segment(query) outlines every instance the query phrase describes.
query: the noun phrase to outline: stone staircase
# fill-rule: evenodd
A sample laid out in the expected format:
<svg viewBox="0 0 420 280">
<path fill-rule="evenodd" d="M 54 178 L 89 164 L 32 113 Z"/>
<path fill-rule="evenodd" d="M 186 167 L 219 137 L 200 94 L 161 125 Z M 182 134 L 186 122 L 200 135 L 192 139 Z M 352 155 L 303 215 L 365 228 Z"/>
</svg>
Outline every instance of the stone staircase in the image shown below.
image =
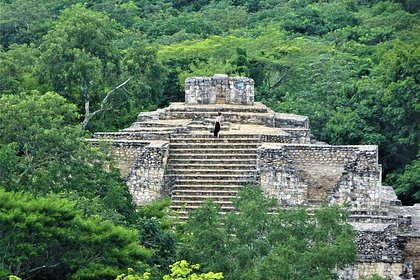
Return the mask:
<svg viewBox="0 0 420 280">
<path fill-rule="evenodd" d="M 267 125 L 274 126 L 274 119 L 275 113 L 270 109 L 261 103 L 257 103 L 254 105 L 234 105 L 222 104 L 190 105 L 182 103 L 173 103 L 168 107 L 166 109 L 165 119 L 183 119 L 200 120 L 204 121 L 209 119 L 214 121 L 218 112 L 222 113 L 223 122 L 248 124 Z"/>
<path fill-rule="evenodd" d="M 220 206 L 222 212 L 226 212 L 234 210 L 231 200 L 244 185 L 258 181 L 258 175 L 256 167 L 257 153 L 257 148 L 260 146 L 259 137 L 254 135 L 229 134 L 221 138 L 214 138 L 208 133 L 201 133 L 197 134 L 180 134 L 171 136 L 170 155 L 168 163 L 168 174 L 173 180 L 174 184 L 172 187 L 172 204 L 171 208 L 179 213 L 181 220 L 187 218 L 190 211 L 199 208 L 206 200 L 211 199 Z"/>
</svg>

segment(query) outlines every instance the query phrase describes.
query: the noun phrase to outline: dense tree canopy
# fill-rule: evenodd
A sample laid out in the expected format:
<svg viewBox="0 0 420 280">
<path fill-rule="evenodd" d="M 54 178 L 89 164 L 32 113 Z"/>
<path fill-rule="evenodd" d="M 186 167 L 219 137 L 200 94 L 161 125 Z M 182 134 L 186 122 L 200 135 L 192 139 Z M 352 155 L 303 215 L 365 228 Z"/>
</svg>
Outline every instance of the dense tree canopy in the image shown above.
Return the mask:
<svg viewBox="0 0 420 280">
<path fill-rule="evenodd" d="M 234 203 L 237 212 L 229 213 L 225 215 L 220 214 L 217 206 L 210 202 L 200 209 L 196 211 L 187 223 L 184 239 L 181 245 L 181 258 L 200 263 L 211 271 L 222 271 L 226 279 L 247 279 L 251 280 L 260 279 L 335 279 L 333 268 L 342 268 L 351 263 L 355 260 L 356 254 L 352 228 L 347 222 L 347 215 L 345 210 L 338 207 L 324 208 L 315 211 L 314 216 L 304 209 L 285 211 L 277 209 L 278 213 L 269 213 L 276 206 L 273 200 L 265 198 L 260 188 L 254 187 L 248 187 L 241 191 Z"/>
<path fill-rule="evenodd" d="M 38 92 L 32 92 L 13 95 L 1 95 L 0 100 L 0 158 L 4 159 L 0 163 L 0 170 L 1 186 L 10 191 L 27 191 L 37 195 L 44 195 L 52 193 L 59 193 L 77 199 L 92 211 L 100 211 L 111 219 L 123 222 L 134 220 L 135 211 L 131 196 L 128 192 L 124 183 L 119 177 L 119 173 L 103 150 L 91 146 L 83 140 L 86 136 L 77 122 L 77 107 L 69 103 L 61 96 L 52 92 L 42 94 Z M 84 198 L 95 199 L 89 203 L 83 203 Z"/>
<path fill-rule="evenodd" d="M 50 196 L 46 198 L 35 198 L 29 195 L 11 193 L 0 189 L 0 226 L 1 230 L 0 249 L 2 253 L 0 257 L 0 276 L 3 280 L 11 273 L 25 278 L 38 279 L 111 279 L 116 275 L 124 271 L 126 267 L 132 267 L 143 270 L 146 266 L 144 262 L 150 256 L 150 252 L 138 244 L 139 237 L 137 232 L 120 226 L 116 226 L 109 222 L 103 222 L 96 218 L 84 218 L 81 212 L 74 209 L 74 204 L 64 199 L 54 196 Z"/>
<path fill-rule="evenodd" d="M 75 270 L 79 246 L 99 250 L 96 243 L 70 237 L 77 234 L 69 226 L 79 226 L 81 239 L 89 232 L 107 245 L 98 255 L 109 259 L 101 264 L 106 277 L 113 279 L 127 268 L 131 260 L 118 263 L 114 258 L 131 250 L 132 243 L 123 241 L 112 248 L 111 240 L 126 240 L 127 235 L 143 245 L 139 275 L 150 273 L 153 280 L 169 273 L 169 265 L 182 258 L 176 254 L 177 235 L 172 232 L 165 201 L 136 211 L 131 198 L 104 146 L 90 146 L 84 139 L 96 131 L 116 131 L 133 122 L 140 111 L 153 110 L 174 101 L 182 101 L 185 77 L 220 73 L 249 76 L 255 80 L 256 98 L 276 111 L 306 115 L 310 118 L 312 131 L 318 139 L 333 144 L 371 144 L 379 146 L 379 160 L 383 168 L 384 183 L 393 185 L 404 205 L 420 202 L 419 186 L 420 124 L 420 2 L 415 0 L 335 1 L 301 0 L 297 1 L 249 0 L 131 0 L 127 1 L 95 0 L 76 1 L 72 0 L 0 0 L 0 188 L 1 204 L 16 208 L 16 212 L 1 212 L 1 221 L 10 225 L 10 219 L 20 219 L 22 228 L 0 227 L 0 242 L 8 254 L 0 256 L 1 274 L 14 273 L 27 277 L 32 269 L 41 276 L 65 267 L 66 277 L 81 278 L 101 270 L 99 265 L 87 262 L 82 270 Z M 342 247 L 349 254 L 337 256 L 334 247 L 342 246 L 350 235 L 346 226 L 327 219 L 334 216 L 340 222 L 345 215 L 338 209 L 324 209 L 312 216 L 302 209 L 267 217 L 262 210 L 272 206 L 255 194 L 246 194 L 256 201 L 244 203 L 256 213 L 244 212 L 225 219 L 219 216 L 214 206 L 208 205 L 197 213 L 187 228 L 196 235 L 181 235 L 186 241 L 178 252 L 207 271 L 223 271 L 226 278 L 239 275 L 244 279 L 270 278 L 269 273 L 285 273 L 284 277 L 293 279 L 295 271 L 300 271 L 293 260 L 300 257 L 307 266 L 305 277 L 329 279 L 331 266 L 347 263 L 354 255 L 351 247 Z M 55 267 L 55 254 L 44 264 L 39 262 L 47 252 L 61 249 L 59 232 L 65 232 L 69 255 Z M 70 218 L 61 223 L 47 213 L 65 213 Z M 56 194 L 73 202 L 52 197 L 49 209 L 42 198 Z M 301 236 L 291 225 L 303 231 L 313 232 L 314 236 Z M 41 236 L 53 236 L 53 242 L 46 245 Z M 50 272 L 36 269 L 40 265 L 52 266 Z M 13 205 L 5 202 L 12 194 L 15 200 Z M 103 228 L 109 228 L 113 236 L 104 235 Z M 8 244 L 23 243 L 13 251 Z M 24 236 L 29 231 L 38 233 L 32 238 Z M 247 229 L 243 221 L 256 225 Z M 286 234 L 295 235 L 294 239 L 285 238 Z M 33 216 L 24 209 L 34 209 Z M 278 223 L 283 226 L 269 231 Z M 278 238 L 288 240 L 287 244 L 280 242 Z M 38 209 L 34 201 L 42 202 Z M 265 268 L 274 266 L 280 271 Z M 31 246 L 39 241 L 40 247 Z M 63 212 L 57 206 L 63 204 Z"/>
</svg>

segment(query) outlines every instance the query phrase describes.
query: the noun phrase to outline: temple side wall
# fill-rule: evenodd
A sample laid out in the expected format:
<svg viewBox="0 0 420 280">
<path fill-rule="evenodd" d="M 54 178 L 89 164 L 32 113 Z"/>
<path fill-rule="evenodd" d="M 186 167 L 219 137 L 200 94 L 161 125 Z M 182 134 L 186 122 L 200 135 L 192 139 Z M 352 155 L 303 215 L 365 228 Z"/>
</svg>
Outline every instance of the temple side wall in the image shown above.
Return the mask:
<svg viewBox="0 0 420 280">
<path fill-rule="evenodd" d="M 230 77 L 224 74 L 218 74 L 211 77 L 193 77 L 185 79 L 185 104 L 214 104 L 218 103 L 223 104 L 231 104 L 254 105 L 254 83 L 253 79 L 245 77 Z"/>
<path fill-rule="evenodd" d="M 287 152 L 286 147 L 277 145 L 263 144 L 258 150 L 258 169 L 260 173 L 260 185 L 265 194 L 271 197 L 276 198 L 282 206 L 293 206 L 307 203 L 307 191 L 308 185 L 300 177 Z"/>
<path fill-rule="evenodd" d="M 165 169 L 168 157 L 169 144 L 166 142 L 151 144 L 145 147 L 142 153 L 134 165 L 127 182 L 128 187 L 130 192 L 133 196 L 135 203 L 138 205 L 151 202 L 161 197 L 164 191 L 163 189 L 164 181 Z"/>
<path fill-rule="evenodd" d="M 353 266 L 347 268 L 347 269 L 343 270 L 338 273 L 340 275 L 339 280 L 361 280 L 365 279 L 370 276 L 377 274 L 383 277 L 387 277 L 387 279 L 395 279 L 403 271 L 404 263 L 375 262 L 368 262 L 364 263 L 358 263 Z"/>
<path fill-rule="evenodd" d="M 332 191 L 328 198 L 328 203 L 337 203 L 341 204 L 350 201 L 352 209 L 379 209 L 381 206 L 381 165 L 378 164 L 378 151 L 376 146 L 361 146 L 362 148 L 355 153 L 355 158 L 347 162 L 344 167 L 343 175 Z"/>
<path fill-rule="evenodd" d="M 258 150 L 258 167 L 260 174 L 260 181 L 262 189 L 270 196 L 277 198 L 281 205 L 288 206 L 304 203 L 312 203 L 319 204 L 327 202 L 332 203 L 341 203 L 350 202 L 353 208 L 360 208 L 379 207 L 380 203 L 380 167 L 377 163 L 377 148 L 373 146 L 333 146 L 325 145 L 263 144 Z"/>
<path fill-rule="evenodd" d="M 413 237 L 409 237 L 407 243 L 405 247 L 406 252 L 405 250 L 407 260 L 409 261 L 413 268 L 413 273 L 420 275 L 420 237 L 418 236 L 411 236 Z"/>
</svg>

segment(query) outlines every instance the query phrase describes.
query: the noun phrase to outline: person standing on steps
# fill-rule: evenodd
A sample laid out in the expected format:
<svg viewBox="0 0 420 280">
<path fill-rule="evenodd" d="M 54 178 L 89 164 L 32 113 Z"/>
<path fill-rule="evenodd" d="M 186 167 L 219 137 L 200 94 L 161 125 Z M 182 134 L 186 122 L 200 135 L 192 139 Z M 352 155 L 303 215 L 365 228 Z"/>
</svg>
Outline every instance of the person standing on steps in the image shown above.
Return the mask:
<svg viewBox="0 0 420 280">
<path fill-rule="evenodd" d="M 215 137 L 219 138 L 219 133 L 221 129 L 221 112 L 218 112 L 218 116 L 216 118 L 215 124 L 214 135 Z"/>
</svg>

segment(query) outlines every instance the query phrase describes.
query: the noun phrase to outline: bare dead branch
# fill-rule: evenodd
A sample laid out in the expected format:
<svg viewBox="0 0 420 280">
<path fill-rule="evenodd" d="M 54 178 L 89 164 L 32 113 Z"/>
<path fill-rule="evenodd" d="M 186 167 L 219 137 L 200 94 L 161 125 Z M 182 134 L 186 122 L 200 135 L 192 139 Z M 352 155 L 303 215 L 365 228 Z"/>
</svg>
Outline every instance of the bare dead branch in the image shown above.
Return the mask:
<svg viewBox="0 0 420 280">
<path fill-rule="evenodd" d="M 85 101 L 85 115 L 84 119 L 82 123 L 82 130 L 85 130 L 89 121 L 93 117 L 97 114 L 105 110 L 106 104 L 108 100 L 112 93 L 121 88 L 122 88 L 127 91 L 124 87 L 132 78 L 132 76 L 125 81 L 114 88 L 108 92 L 102 101 L 101 100 L 100 108 L 95 111 L 92 113 L 90 113 L 89 104 L 89 96 L 87 95 L 88 98 Z"/>
<path fill-rule="evenodd" d="M 289 72 L 285 71 L 287 72 L 284 72 L 282 76 L 278 79 L 276 83 L 271 86 L 270 85 L 270 89 L 272 89 L 276 87 L 281 83 L 283 79 L 287 74 Z"/>
<path fill-rule="evenodd" d="M 28 273 L 32 273 L 38 270 L 48 268 L 52 268 L 57 266 L 62 262 L 58 262 L 58 263 L 50 265 L 45 265 L 34 268 L 28 271 Z"/>
</svg>

